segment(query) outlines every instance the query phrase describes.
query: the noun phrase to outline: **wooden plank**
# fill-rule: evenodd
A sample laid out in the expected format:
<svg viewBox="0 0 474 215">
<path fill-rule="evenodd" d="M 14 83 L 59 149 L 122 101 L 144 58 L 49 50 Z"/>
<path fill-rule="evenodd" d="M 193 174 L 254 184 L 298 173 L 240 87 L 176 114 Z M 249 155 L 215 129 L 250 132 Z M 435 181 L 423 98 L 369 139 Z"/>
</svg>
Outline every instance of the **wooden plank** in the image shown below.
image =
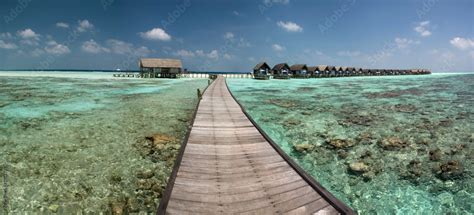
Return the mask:
<svg viewBox="0 0 474 215">
<path fill-rule="evenodd" d="M 333 207 L 330 207 L 329 203 L 328 203 L 322 198 L 320 198 L 318 199 L 302 206 L 288 211 L 284 213 L 286 214 L 293 215 L 306 214 L 310 214 L 318 211 L 322 211 L 322 209 L 328 207 L 334 209 Z"/>
<path fill-rule="evenodd" d="M 204 93 L 196 112 L 192 129 L 187 139 L 184 151 L 180 157 L 179 165 L 176 169 L 176 174 L 172 184 L 168 184 L 171 189 L 170 194 L 160 202 L 160 208 L 165 208 L 167 213 L 172 214 L 231 214 L 235 213 L 254 214 L 272 214 L 286 212 L 290 214 L 309 214 L 322 210 L 332 213 L 338 211 L 326 201 L 314 187 L 292 166 L 282 156 L 247 116 L 229 92 L 223 78 L 219 76 Z M 159 210 L 158 214 L 164 214 L 165 210 Z M 162 202 L 166 202 L 166 206 L 162 206 Z"/>
</svg>

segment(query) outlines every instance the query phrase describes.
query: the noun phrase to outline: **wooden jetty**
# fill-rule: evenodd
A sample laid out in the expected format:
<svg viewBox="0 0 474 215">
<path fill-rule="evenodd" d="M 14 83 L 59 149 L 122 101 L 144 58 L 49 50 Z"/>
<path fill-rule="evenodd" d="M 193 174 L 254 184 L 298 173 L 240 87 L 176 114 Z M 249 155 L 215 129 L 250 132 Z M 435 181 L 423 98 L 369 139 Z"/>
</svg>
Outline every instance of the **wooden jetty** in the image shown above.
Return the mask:
<svg viewBox="0 0 474 215">
<path fill-rule="evenodd" d="M 350 208 L 336 198 L 305 172 L 275 144 L 247 114 L 228 89 L 224 77 L 220 75 L 207 89 L 204 93 L 196 111 L 192 127 L 181 148 L 158 209 L 158 214 L 284 214 L 355 214 Z"/>
</svg>

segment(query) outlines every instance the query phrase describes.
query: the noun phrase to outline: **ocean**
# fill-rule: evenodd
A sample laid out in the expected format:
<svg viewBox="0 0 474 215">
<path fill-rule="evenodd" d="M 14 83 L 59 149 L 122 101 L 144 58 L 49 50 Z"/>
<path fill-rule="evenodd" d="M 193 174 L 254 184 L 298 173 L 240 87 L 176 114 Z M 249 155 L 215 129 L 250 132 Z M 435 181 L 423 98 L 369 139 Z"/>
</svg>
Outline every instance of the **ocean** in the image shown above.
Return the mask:
<svg viewBox="0 0 474 215">
<path fill-rule="evenodd" d="M 474 138 L 474 74 L 432 74 L 434 75 L 406 76 L 351 77 L 344 78 L 273 80 L 266 81 L 245 79 L 231 79 L 227 81 L 232 92 L 253 118 L 277 144 L 322 185 L 360 214 L 474 214 L 473 146 Z"/>
<path fill-rule="evenodd" d="M 157 207 L 175 160 L 178 149 L 189 127 L 193 112 L 197 103 L 196 89 L 204 89 L 208 84 L 206 79 L 160 79 L 112 78 L 112 73 L 91 72 L 0 72 L 0 180 L 1 214 L 49 214 L 54 212 L 60 214 L 92 213 L 120 211 L 155 213 Z"/>
<path fill-rule="evenodd" d="M 319 182 L 337 197 L 362 214 L 474 214 L 473 182 L 474 102 L 474 74 L 434 74 L 418 76 L 351 77 L 343 78 L 275 80 L 228 79 L 229 88 L 253 118 L 278 145 Z M 204 89 L 207 85 L 207 79 L 158 79 L 112 78 L 112 73 L 96 72 L 0 72 L 0 161 L 2 213 L 65 214 L 110 212 L 155 213 L 181 142 L 189 128 L 192 115 L 197 102 L 196 89 Z"/>
</svg>

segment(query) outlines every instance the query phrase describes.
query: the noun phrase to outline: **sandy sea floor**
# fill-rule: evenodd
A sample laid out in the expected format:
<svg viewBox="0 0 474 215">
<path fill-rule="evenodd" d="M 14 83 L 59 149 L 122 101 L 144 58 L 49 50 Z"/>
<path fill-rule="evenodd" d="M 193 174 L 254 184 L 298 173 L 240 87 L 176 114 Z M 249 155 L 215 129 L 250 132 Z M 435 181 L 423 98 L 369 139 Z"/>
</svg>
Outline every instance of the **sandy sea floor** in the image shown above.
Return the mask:
<svg viewBox="0 0 474 215">
<path fill-rule="evenodd" d="M 266 81 L 239 79 L 228 80 L 230 88 L 234 94 L 256 121 L 284 150 L 325 187 L 361 214 L 474 214 L 474 181 L 473 176 L 474 150 L 474 74 L 436 74 L 423 76 L 361 77 L 325 79 L 287 80 L 274 80 Z"/>
<path fill-rule="evenodd" d="M 112 73 L 75 73 L 0 72 L 0 143 L 1 203 L 1 214 L 37 214 L 42 213 L 75 214 L 79 212 L 97 214 L 123 211 L 134 212 L 155 212 L 172 167 L 176 154 L 188 128 L 197 101 L 196 89 L 204 89 L 207 85 L 207 79 L 181 79 L 177 80 L 139 79 L 111 79 Z"/>
</svg>

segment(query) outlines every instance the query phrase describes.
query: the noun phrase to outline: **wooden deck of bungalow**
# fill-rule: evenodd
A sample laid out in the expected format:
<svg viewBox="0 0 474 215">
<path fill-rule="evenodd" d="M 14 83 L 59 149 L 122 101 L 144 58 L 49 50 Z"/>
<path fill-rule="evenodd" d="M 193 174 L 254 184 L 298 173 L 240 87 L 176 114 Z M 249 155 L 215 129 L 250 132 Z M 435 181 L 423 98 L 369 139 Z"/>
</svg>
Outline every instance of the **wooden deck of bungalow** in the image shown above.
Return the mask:
<svg viewBox="0 0 474 215">
<path fill-rule="evenodd" d="M 238 213 L 251 214 L 355 214 L 350 208 L 336 198 L 305 172 L 275 144 L 247 114 L 228 89 L 224 76 L 219 76 L 207 89 L 204 93 L 196 111 L 192 127 L 181 148 L 158 209 L 158 214 L 234 214 Z"/>
</svg>

